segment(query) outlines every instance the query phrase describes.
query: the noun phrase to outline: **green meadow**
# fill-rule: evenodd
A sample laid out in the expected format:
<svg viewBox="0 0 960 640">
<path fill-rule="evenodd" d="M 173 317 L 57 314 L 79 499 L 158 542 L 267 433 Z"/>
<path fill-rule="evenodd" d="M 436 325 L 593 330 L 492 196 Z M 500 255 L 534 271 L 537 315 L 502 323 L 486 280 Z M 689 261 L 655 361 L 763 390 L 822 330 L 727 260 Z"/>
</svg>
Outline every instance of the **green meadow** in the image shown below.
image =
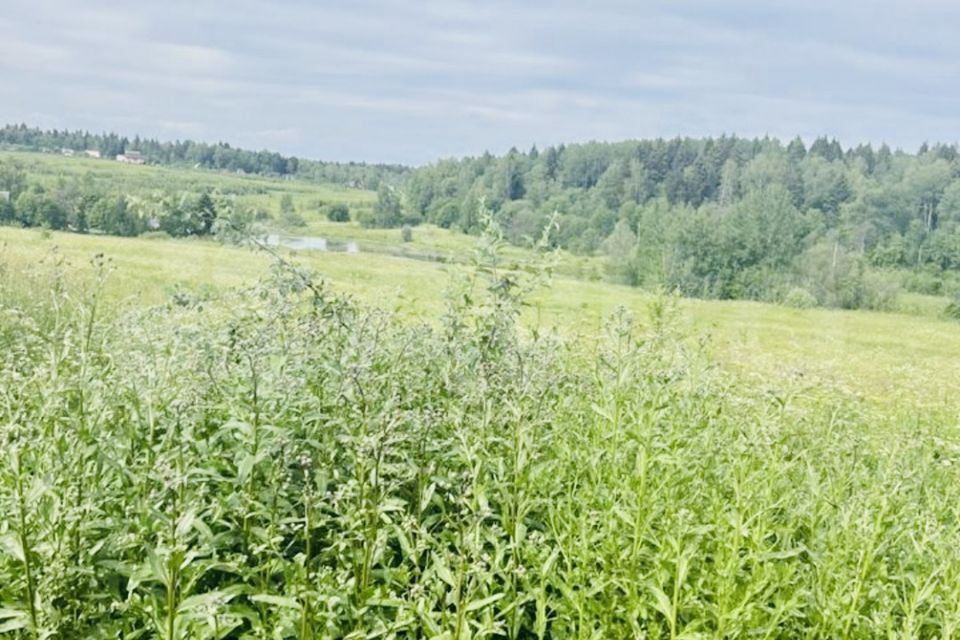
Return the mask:
<svg viewBox="0 0 960 640">
<path fill-rule="evenodd" d="M 941 316 L 946 299 L 906 294 L 897 313 L 794 308 L 747 301 L 680 300 L 680 321 L 688 333 L 704 340 L 721 364 L 762 386 L 778 379 L 808 387 L 828 386 L 871 402 L 955 406 L 960 380 L 960 324 Z M 3 259 L 9 269 L 33 269 L 54 252 L 67 262 L 69 277 L 83 280 L 91 277 L 91 257 L 102 253 L 115 264 L 106 292 L 122 304 L 158 304 L 179 288 L 213 291 L 254 284 L 267 272 L 272 257 L 266 252 L 196 239 L 133 239 L 0 228 Z M 387 254 L 384 247 L 403 247 L 395 230 L 366 230 L 357 225 L 316 221 L 310 223 L 311 232 L 333 240 L 354 241 L 372 250 L 355 253 L 279 250 L 283 255 L 320 275 L 333 289 L 405 318 L 433 321 L 443 312 L 447 293 L 464 275 L 477 240 L 434 227 L 418 228 L 423 251 L 458 252 L 458 262 L 442 263 Z M 639 289 L 571 276 L 580 269 L 602 273 L 602 262 L 560 255 L 554 277 L 532 295 L 524 307 L 523 323 L 527 328 L 559 329 L 567 333 L 594 337 L 618 306 L 642 316 L 652 295 Z M 504 256 L 505 266 L 528 261 L 533 254 L 510 247 Z"/>
<path fill-rule="evenodd" d="M 697 300 L 605 282 L 603 259 L 538 252 L 422 225 L 406 243 L 398 232 L 324 220 L 318 201 L 373 206 L 371 192 L 199 171 L 122 166 L 102 161 L 23 155 L 47 181 L 87 175 L 137 193 L 174 184 L 229 193 L 273 212 L 290 193 L 307 225 L 289 233 L 358 243 L 359 253 L 306 251 L 159 237 L 128 238 L 0 227 L 0 517 L 0 635 L 18 640 L 46 638 L 272 639 L 277 638 L 952 638 L 960 634 L 960 519 L 954 492 L 960 477 L 960 324 L 943 316 L 946 298 L 904 294 L 892 312 L 797 309 L 757 302 Z"/>
</svg>

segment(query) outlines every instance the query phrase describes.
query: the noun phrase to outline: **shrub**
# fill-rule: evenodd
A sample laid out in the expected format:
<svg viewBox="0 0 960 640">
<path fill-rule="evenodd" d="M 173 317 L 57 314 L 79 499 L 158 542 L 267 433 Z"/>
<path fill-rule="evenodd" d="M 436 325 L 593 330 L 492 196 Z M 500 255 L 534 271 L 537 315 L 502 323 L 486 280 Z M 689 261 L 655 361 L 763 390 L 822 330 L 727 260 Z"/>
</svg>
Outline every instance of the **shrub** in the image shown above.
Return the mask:
<svg viewBox="0 0 960 640">
<path fill-rule="evenodd" d="M 293 228 L 300 228 L 305 227 L 307 223 L 303 217 L 294 210 L 281 210 L 279 221 L 283 226 Z"/>
<path fill-rule="evenodd" d="M 948 303 L 944 310 L 944 315 L 949 318 L 956 320 L 960 320 L 960 300 L 955 299 Z"/>
<path fill-rule="evenodd" d="M 888 311 L 894 309 L 899 296 L 900 288 L 894 273 L 882 271 L 867 271 L 863 276 L 862 286 L 863 292 L 860 307 L 873 310 Z"/>
<path fill-rule="evenodd" d="M 333 222 L 348 222 L 350 219 L 350 212 L 348 206 L 342 203 L 338 203 L 329 206 L 327 210 L 327 218 Z"/>
<path fill-rule="evenodd" d="M 145 230 L 144 221 L 132 211 L 127 198 L 121 195 L 105 195 L 92 202 L 87 213 L 88 222 L 90 227 L 110 235 L 129 236 L 136 236 Z"/>
<path fill-rule="evenodd" d="M 815 296 L 807 290 L 801 287 L 795 287 L 786 294 L 782 302 L 787 306 L 802 309 L 806 309 L 816 307 L 818 302 Z"/>
<path fill-rule="evenodd" d="M 944 315 L 948 318 L 956 320 L 960 320 L 960 292 L 955 292 L 950 301 L 946 306 L 944 310 Z"/>
<path fill-rule="evenodd" d="M 413 238 L 413 232 L 412 228 L 408 225 L 404 225 L 401 229 L 401 238 L 404 243 L 412 242 Z"/>
<path fill-rule="evenodd" d="M 892 308 L 895 304 L 899 289 L 896 276 L 892 272 L 871 270 L 862 258 L 847 251 L 837 242 L 821 241 L 803 253 L 798 260 L 797 271 L 801 278 L 802 285 L 812 293 L 823 306 L 851 309 L 865 308 L 879 310 Z"/>
<path fill-rule="evenodd" d="M 924 269 L 920 270 L 912 270 L 905 273 L 902 278 L 903 287 L 909 291 L 929 295 L 942 295 L 944 291 L 944 274 L 938 270 L 930 269 Z"/>
<path fill-rule="evenodd" d="M 280 200 L 280 204 L 279 211 L 280 211 L 279 220 L 281 224 L 287 227 L 306 227 L 306 221 L 297 211 L 292 198 L 291 194 L 283 194 Z"/>
<path fill-rule="evenodd" d="M 365 227 L 378 228 L 388 228 L 400 226 L 404 221 L 404 213 L 399 193 L 392 187 L 382 182 L 379 187 L 377 200 L 371 209 L 362 211 L 357 220 Z"/>
</svg>

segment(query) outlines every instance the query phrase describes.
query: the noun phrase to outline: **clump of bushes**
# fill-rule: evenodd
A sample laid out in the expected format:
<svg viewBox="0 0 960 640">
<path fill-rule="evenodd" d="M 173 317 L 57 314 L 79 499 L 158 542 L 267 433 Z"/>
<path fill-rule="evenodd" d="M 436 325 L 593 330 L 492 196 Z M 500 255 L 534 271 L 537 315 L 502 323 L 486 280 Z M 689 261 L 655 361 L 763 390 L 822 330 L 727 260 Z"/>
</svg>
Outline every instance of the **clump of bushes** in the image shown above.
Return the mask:
<svg viewBox="0 0 960 640">
<path fill-rule="evenodd" d="M 904 288 L 910 291 L 927 295 L 943 295 L 944 291 L 944 274 L 930 269 L 914 269 L 903 273 L 902 280 Z"/>
<path fill-rule="evenodd" d="M 306 221 L 298 212 L 292 198 L 289 194 L 285 194 L 281 197 L 280 204 L 280 213 L 279 220 L 285 227 L 294 228 L 301 228 L 306 226 Z"/>
<path fill-rule="evenodd" d="M 951 300 L 946 306 L 944 310 L 944 315 L 955 320 L 960 320 L 960 293 L 955 293 Z"/>
<path fill-rule="evenodd" d="M 349 207 L 345 204 L 341 203 L 331 204 L 327 209 L 327 218 L 333 222 L 347 222 L 351 220 Z"/>
<path fill-rule="evenodd" d="M 960 302 L 955 300 L 948 303 L 944 311 L 945 315 L 950 318 L 957 320 L 960 320 Z"/>
<path fill-rule="evenodd" d="M 808 309 L 818 306 L 817 298 L 807 290 L 801 287 L 794 287 L 786 294 L 783 300 L 784 305 L 800 309 Z"/>
<path fill-rule="evenodd" d="M 794 269 L 802 286 L 812 294 L 821 306 L 850 309 L 888 310 L 894 308 L 899 294 L 899 282 L 895 274 L 870 268 L 862 257 L 848 252 L 835 242 L 820 242 L 809 248 L 797 259 Z"/>
</svg>

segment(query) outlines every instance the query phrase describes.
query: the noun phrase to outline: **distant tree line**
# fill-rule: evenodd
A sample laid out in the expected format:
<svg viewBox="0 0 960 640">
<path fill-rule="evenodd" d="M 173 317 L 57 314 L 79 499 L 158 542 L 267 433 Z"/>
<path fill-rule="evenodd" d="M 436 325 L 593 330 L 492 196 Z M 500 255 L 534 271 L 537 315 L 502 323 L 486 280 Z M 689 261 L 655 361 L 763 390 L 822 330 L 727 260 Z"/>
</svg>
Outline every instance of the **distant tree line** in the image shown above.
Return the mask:
<svg viewBox="0 0 960 640">
<path fill-rule="evenodd" d="M 808 147 L 799 137 L 786 144 L 774 139 L 723 137 L 561 145 L 541 150 L 445 160 L 413 171 L 404 183 L 402 199 L 393 190 L 381 188 L 380 201 L 367 223 L 379 226 L 399 226 L 423 221 L 472 233 L 479 230 L 481 205 L 492 211 L 510 239 L 518 243 L 537 235 L 554 212 L 560 213 L 555 243 L 579 254 L 607 254 L 611 278 L 630 284 L 669 286 L 691 296 L 770 299 L 848 307 L 882 307 L 889 304 L 901 279 L 910 289 L 941 294 L 960 267 L 960 154 L 956 145 L 924 145 L 914 154 L 868 145 L 845 149 L 837 141 L 819 137 Z M 901 277 L 892 278 L 887 271 L 898 270 Z"/>
<path fill-rule="evenodd" d="M 0 131 L 0 145 L 34 151 L 69 149 L 78 152 L 95 149 L 105 158 L 114 158 L 118 155 L 134 150 L 139 151 L 149 164 L 198 166 L 207 169 L 270 176 L 288 176 L 311 181 L 375 190 L 383 180 L 397 182 L 409 170 L 399 165 L 325 162 L 301 159 L 268 151 L 253 151 L 235 148 L 227 143 L 210 144 L 188 140 L 171 142 L 163 142 L 137 136 L 132 139 L 113 133 L 95 134 L 83 131 L 51 130 L 47 131 L 21 124 L 4 126 Z"/>
</svg>

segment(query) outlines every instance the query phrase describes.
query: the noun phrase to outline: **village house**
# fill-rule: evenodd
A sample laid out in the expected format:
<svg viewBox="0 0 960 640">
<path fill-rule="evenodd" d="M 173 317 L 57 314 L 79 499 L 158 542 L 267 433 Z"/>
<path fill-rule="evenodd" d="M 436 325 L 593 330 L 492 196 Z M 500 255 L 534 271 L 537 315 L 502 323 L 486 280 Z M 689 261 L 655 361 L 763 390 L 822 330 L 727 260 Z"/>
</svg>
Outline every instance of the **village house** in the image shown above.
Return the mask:
<svg viewBox="0 0 960 640">
<path fill-rule="evenodd" d="M 84 152 L 86 156 L 93 158 L 100 158 L 102 153 L 98 150 L 93 149 L 89 149 Z"/>
<path fill-rule="evenodd" d="M 116 156 L 116 161 L 141 165 L 146 163 L 141 153 L 141 152 L 132 150 Z"/>
<path fill-rule="evenodd" d="M 10 191 L 0 191 L 0 202 L 6 203 L 10 201 L 11 197 L 11 195 Z"/>
</svg>

